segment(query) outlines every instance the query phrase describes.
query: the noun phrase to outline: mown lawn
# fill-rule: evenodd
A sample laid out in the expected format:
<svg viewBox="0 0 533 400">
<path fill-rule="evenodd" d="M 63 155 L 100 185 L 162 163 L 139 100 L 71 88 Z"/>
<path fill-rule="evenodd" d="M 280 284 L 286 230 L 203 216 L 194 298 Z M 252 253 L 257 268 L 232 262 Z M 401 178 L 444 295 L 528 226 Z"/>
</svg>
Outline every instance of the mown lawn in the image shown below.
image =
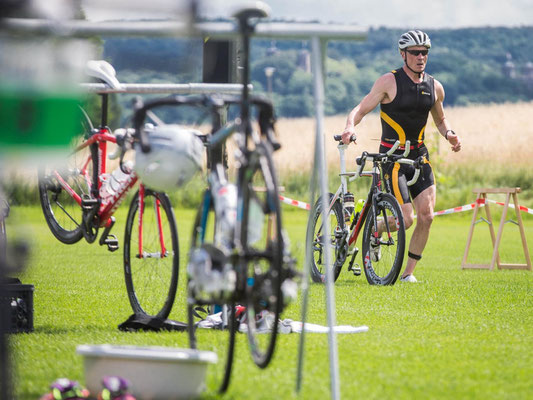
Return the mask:
<svg viewBox="0 0 533 400">
<path fill-rule="evenodd" d="M 337 335 L 341 398 L 384 399 L 466 399 L 533 399 L 533 271 L 461 271 L 460 266 L 472 213 L 437 217 L 422 261 L 415 272 L 420 284 L 397 284 L 391 287 L 370 287 L 364 279 L 343 271 L 335 287 L 336 317 L 338 325 L 368 325 L 367 333 Z M 96 244 L 91 245 L 81 242 L 70 247 L 57 242 L 48 230 L 38 207 L 13 207 L 7 229 L 11 237 L 24 237 L 31 242 L 32 257 L 21 281 L 35 285 L 34 316 L 35 332 L 11 336 L 11 345 L 15 362 L 15 390 L 18 399 L 35 399 L 45 392 L 52 381 L 63 375 L 84 382 L 82 358 L 75 353 L 76 345 L 107 343 L 187 347 L 188 341 L 185 333 L 124 333 L 116 329 L 131 313 L 124 285 L 121 252 L 111 253 Z M 273 362 L 266 370 L 257 369 L 250 358 L 245 335 L 238 335 L 236 361 L 230 389 L 224 399 L 320 399 L 329 397 L 328 337 L 322 333 L 306 335 L 304 380 L 301 394 L 295 394 L 295 384 L 299 334 L 281 335 Z M 284 207 L 284 219 L 299 266 L 303 265 L 306 212 Z M 517 227 L 508 223 L 505 229 L 501 252 L 502 262 L 524 262 Z M 326 325 L 324 286 L 311 285 L 308 322 Z M 489 262 L 491 255 L 488 229 L 480 223 L 476 228 L 470 262 Z M 185 278 L 186 253 L 194 210 L 176 211 L 180 236 L 182 284 Z M 185 321 L 185 302 L 181 296 L 176 302 L 171 318 Z M 122 239 L 126 211 L 124 206 L 119 212 L 115 233 Z M 533 216 L 524 215 L 529 245 L 533 249 Z M 300 304 L 294 304 L 285 311 L 284 317 L 300 321 Z M 205 398 L 218 398 L 212 379 Z M 220 346 L 220 332 L 208 332 L 215 346 Z"/>
</svg>

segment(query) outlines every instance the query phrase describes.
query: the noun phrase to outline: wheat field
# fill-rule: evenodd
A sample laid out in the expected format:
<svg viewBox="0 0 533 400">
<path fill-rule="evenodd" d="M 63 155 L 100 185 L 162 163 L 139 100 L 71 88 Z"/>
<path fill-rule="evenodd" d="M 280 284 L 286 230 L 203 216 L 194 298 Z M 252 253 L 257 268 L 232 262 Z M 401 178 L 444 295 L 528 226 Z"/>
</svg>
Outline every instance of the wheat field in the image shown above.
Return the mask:
<svg viewBox="0 0 533 400">
<path fill-rule="evenodd" d="M 445 109 L 447 119 L 456 133 L 461 137 L 462 149 L 459 153 L 453 153 L 444 138 L 439 134 L 430 115 L 426 131 L 426 142 L 432 153 L 437 152 L 441 159 L 441 165 L 455 164 L 469 166 L 476 164 L 492 168 L 529 167 L 532 158 L 533 126 L 531 122 L 533 115 L 533 102 L 526 103 L 477 105 L 465 107 L 452 107 Z M 298 119 L 279 119 L 277 126 L 278 138 L 282 145 L 282 149 L 275 156 L 277 167 L 284 173 L 309 170 L 312 166 L 316 129 L 316 121 L 312 118 L 302 118 Z M 358 139 L 356 146 L 351 145 L 347 151 L 347 168 L 350 169 L 350 161 L 363 151 L 377 151 L 381 132 L 381 125 L 378 112 L 367 115 L 356 129 Z M 332 136 L 342 132 L 345 125 L 346 116 L 325 117 L 324 125 L 326 160 L 330 168 L 338 168 L 338 153 Z"/>
</svg>

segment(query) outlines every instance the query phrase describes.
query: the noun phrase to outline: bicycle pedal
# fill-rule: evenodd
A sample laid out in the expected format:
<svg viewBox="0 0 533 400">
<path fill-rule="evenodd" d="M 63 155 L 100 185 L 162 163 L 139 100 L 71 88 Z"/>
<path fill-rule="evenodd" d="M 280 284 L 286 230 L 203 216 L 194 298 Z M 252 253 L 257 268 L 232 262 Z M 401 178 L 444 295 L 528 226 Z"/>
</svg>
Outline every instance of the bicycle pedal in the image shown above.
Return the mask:
<svg viewBox="0 0 533 400">
<path fill-rule="evenodd" d="M 357 266 L 351 266 L 347 269 L 350 271 L 356 276 L 360 276 L 361 274 L 361 269 L 359 265 L 355 265 Z"/>
<path fill-rule="evenodd" d="M 89 195 L 84 194 L 82 197 L 81 203 L 82 209 L 86 211 L 90 211 L 94 209 L 98 204 L 98 199 L 90 197 Z"/>
<path fill-rule="evenodd" d="M 119 249 L 119 244 L 118 240 L 116 236 L 112 234 L 109 234 L 103 242 L 103 244 L 107 245 L 109 251 L 113 252 Z"/>
</svg>

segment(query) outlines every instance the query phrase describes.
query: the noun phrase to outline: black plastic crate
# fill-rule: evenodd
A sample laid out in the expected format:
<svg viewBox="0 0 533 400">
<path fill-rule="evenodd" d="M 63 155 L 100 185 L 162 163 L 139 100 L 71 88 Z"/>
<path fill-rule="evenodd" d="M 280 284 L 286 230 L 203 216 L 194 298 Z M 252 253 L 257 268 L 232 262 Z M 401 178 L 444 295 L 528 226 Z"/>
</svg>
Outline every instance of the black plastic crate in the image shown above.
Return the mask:
<svg viewBox="0 0 533 400">
<path fill-rule="evenodd" d="M 33 299 L 34 285 L 15 283 L 13 284 L 0 284 L 0 307 L 5 313 L 5 323 L 4 332 L 10 333 L 33 332 L 34 328 L 33 321 Z"/>
</svg>

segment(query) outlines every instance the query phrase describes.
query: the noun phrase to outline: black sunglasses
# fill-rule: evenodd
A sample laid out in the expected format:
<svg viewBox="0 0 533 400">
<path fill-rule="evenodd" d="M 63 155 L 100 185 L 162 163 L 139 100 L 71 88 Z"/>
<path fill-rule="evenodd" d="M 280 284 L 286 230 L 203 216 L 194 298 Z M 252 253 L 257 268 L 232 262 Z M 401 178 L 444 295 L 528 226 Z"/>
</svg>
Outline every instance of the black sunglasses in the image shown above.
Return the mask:
<svg viewBox="0 0 533 400">
<path fill-rule="evenodd" d="M 422 54 L 424 56 L 428 55 L 429 51 L 428 49 L 420 50 L 413 50 L 405 49 L 407 50 L 405 51 L 414 56 L 419 56 L 417 55 Z"/>
</svg>

